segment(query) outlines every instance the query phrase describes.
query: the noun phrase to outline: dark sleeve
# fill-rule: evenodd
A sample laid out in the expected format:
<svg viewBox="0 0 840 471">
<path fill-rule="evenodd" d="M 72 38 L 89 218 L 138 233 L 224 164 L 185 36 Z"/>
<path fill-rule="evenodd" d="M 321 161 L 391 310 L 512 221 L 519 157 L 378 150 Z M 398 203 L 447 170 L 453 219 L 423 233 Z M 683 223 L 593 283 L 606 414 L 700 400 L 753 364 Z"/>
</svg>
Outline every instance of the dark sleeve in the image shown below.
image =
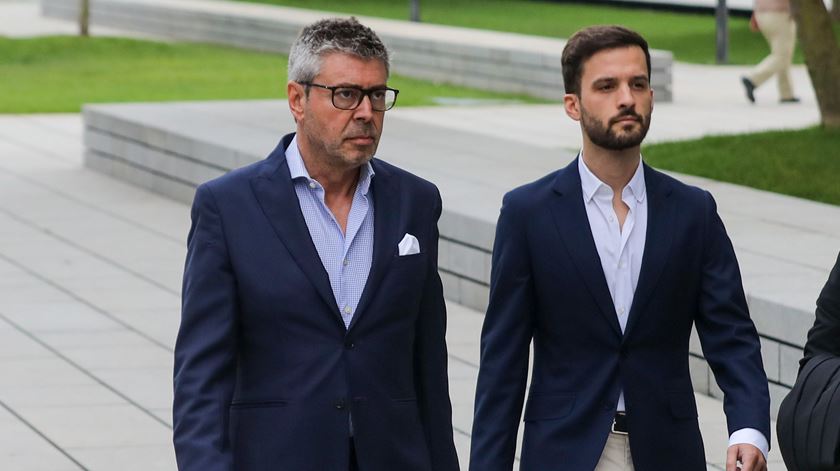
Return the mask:
<svg viewBox="0 0 840 471">
<path fill-rule="evenodd" d="M 453 438 L 452 415 L 451 403 L 449 394 L 447 365 L 448 357 L 446 342 L 446 311 L 441 280 L 438 271 L 438 231 L 437 224 L 442 208 L 440 195 L 436 193 L 432 221 L 433 226 L 429 242 L 430 248 L 427 253 L 429 267 L 418 319 L 415 348 L 415 358 L 416 386 L 418 390 L 418 400 L 431 460 L 432 468 L 436 471 L 459 471 L 459 464 Z"/>
<path fill-rule="evenodd" d="M 536 305 L 529 251 L 525 226 L 520 220 L 522 215 L 509 204 L 509 194 L 503 203 L 497 226 L 493 253 L 489 304 L 482 329 L 480 367 L 476 391 L 475 412 L 472 432 L 470 471 L 509 471 L 513 469 L 517 437 L 527 379 L 531 339 L 533 334 L 533 311 Z"/>
<path fill-rule="evenodd" d="M 704 354 L 724 395 L 724 410 L 726 414 L 729 434 L 744 428 L 751 428 L 761 431 L 770 444 L 770 404 L 767 378 L 762 363 L 758 333 L 750 318 L 735 252 L 716 209 L 716 205 L 711 195 L 706 193 L 704 249 L 699 309 L 696 320 L 696 327 Z"/>
<path fill-rule="evenodd" d="M 815 322 L 808 334 L 808 338 L 805 347 L 805 356 L 802 361 L 802 366 L 811 358 L 819 354 L 828 354 L 840 356 L 840 254 L 818 299 L 815 316 Z"/>
<path fill-rule="evenodd" d="M 227 414 L 235 383 L 236 327 L 237 314 L 235 284 L 223 232 L 222 222 L 217 205 L 212 193 L 205 185 L 197 190 L 192 209 L 192 224 L 188 238 L 188 250 L 183 281 L 181 322 L 175 348 L 173 417 L 175 450 L 179 471 L 229 471 L 234 468 L 227 436 Z"/>
</svg>

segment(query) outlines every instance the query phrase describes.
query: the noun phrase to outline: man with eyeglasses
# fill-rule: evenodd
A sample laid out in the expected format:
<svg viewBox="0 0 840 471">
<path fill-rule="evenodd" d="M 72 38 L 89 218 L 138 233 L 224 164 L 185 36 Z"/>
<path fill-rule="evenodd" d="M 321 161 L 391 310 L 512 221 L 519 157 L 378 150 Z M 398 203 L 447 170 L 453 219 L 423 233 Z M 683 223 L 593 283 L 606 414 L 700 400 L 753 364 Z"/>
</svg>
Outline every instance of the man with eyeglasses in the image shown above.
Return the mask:
<svg viewBox="0 0 840 471">
<path fill-rule="evenodd" d="M 388 87 L 389 65 L 388 51 L 373 31 L 353 19 L 325 19 L 303 28 L 289 55 L 288 103 L 296 123 L 296 133 L 285 136 L 268 158 L 199 186 L 195 197 L 184 278 L 182 320 L 175 351 L 174 441 L 179 470 L 440 471 L 459 470 L 453 439 L 447 377 L 446 314 L 437 267 L 438 230 L 441 200 L 435 185 L 375 158 L 385 112 L 394 106 L 398 91 Z"/>
</svg>

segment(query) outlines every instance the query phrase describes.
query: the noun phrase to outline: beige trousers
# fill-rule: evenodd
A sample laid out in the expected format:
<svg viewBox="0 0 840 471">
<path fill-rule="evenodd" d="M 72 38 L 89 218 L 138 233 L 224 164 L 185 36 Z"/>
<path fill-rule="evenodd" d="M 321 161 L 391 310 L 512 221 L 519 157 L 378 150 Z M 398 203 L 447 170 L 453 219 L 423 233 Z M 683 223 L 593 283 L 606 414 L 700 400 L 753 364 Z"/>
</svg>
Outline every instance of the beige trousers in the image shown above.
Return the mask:
<svg viewBox="0 0 840 471">
<path fill-rule="evenodd" d="M 778 84 L 780 99 L 794 98 L 790 74 L 790 69 L 796 41 L 796 24 L 789 13 L 783 12 L 767 11 L 769 12 L 756 12 L 755 17 L 760 30 L 770 46 L 772 52 L 756 66 L 747 77 L 758 87 L 774 75 L 778 75 Z"/>
<path fill-rule="evenodd" d="M 601 457 L 594 471 L 634 471 L 629 442 L 629 436 L 614 433 L 610 433 Z"/>
</svg>

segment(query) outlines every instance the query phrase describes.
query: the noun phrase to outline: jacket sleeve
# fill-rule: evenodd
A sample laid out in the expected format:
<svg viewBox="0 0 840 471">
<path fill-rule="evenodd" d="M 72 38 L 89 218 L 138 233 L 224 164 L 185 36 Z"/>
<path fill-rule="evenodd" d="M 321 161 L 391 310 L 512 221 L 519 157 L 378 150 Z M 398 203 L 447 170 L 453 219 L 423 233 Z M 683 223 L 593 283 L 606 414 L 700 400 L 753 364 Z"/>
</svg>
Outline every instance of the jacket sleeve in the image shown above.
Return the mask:
<svg viewBox="0 0 840 471">
<path fill-rule="evenodd" d="M 705 226 L 699 308 L 696 320 L 696 327 L 704 354 L 724 395 L 724 410 L 726 414 L 729 434 L 741 429 L 750 428 L 760 431 L 769 443 L 770 439 L 769 393 L 768 384 L 761 357 L 759 336 L 749 314 L 739 268 L 734 249 L 716 209 L 716 204 L 711 194 L 705 193 Z"/>
<path fill-rule="evenodd" d="M 805 347 L 805 356 L 801 362 L 802 366 L 811 358 L 820 354 L 827 354 L 840 356 L 840 254 L 830 275 L 818 298 L 815 317 L 815 322 L 808 334 L 808 338 Z"/>
<path fill-rule="evenodd" d="M 233 469 L 233 462 L 227 436 L 228 409 L 235 383 L 237 306 L 235 282 L 225 241 L 222 220 L 214 196 L 206 185 L 197 189 L 192 209 L 192 224 L 189 235 L 182 294 L 182 318 L 175 349 L 174 375 L 173 436 L 178 467 L 182 471 L 229 471 Z"/>
<path fill-rule="evenodd" d="M 441 280 L 438 271 L 438 233 L 437 224 L 442 208 L 440 196 L 436 192 L 432 221 L 432 227 L 428 253 L 429 267 L 417 323 L 415 347 L 415 382 L 418 393 L 418 400 L 432 467 L 436 471 L 459 471 L 459 464 L 453 438 L 452 413 L 448 384 L 448 356 L 446 342 L 446 311 Z"/>
<path fill-rule="evenodd" d="M 472 433 L 470 471 L 509 471 L 513 468 L 517 438 L 527 380 L 530 345 L 533 334 L 533 313 L 536 304 L 529 250 L 525 227 L 520 212 L 513 208 L 508 194 L 504 200 L 497 226 L 492 261 L 491 281 L 489 305 L 482 328 L 480 366 L 476 392 L 475 411 Z"/>
</svg>

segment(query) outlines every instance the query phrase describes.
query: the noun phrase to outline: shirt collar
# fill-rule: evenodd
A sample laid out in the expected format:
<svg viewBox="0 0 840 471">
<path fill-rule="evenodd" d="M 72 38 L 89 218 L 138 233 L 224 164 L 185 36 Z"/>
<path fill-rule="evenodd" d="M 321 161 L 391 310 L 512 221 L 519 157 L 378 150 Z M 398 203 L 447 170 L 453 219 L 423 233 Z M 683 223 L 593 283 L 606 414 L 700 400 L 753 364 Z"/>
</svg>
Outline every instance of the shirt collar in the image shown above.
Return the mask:
<svg viewBox="0 0 840 471">
<path fill-rule="evenodd" d="M 609 186 L 600 180 L 588 167 L 585 163 L 581 152 L 578 158 L 578 168 L 580 176 L 583 196 L 586 203 L 590 202 L 600 187 L 603 186 L 609 189 Z M 633 176 L 627 186 L 636 200 L 641 203 L 645 199 L 646 193 L 646 187 L 644 175 L 642 159 L 640 158 L 638 166 Z"/>
<path fill-rule="evenodd" d="M 306 168 L 297 143 L 297 136 L 295 135 L 287 148 L 285 152 L 287 162 L 292 180 L 304 179 L 307 183 L 316 182 L 311 177 Z M 360 175 L 357 188 L 364 196 L 368 193 L 372 179 L 375 173 L 369 160 L 360 170 Z"/>
</svg>

